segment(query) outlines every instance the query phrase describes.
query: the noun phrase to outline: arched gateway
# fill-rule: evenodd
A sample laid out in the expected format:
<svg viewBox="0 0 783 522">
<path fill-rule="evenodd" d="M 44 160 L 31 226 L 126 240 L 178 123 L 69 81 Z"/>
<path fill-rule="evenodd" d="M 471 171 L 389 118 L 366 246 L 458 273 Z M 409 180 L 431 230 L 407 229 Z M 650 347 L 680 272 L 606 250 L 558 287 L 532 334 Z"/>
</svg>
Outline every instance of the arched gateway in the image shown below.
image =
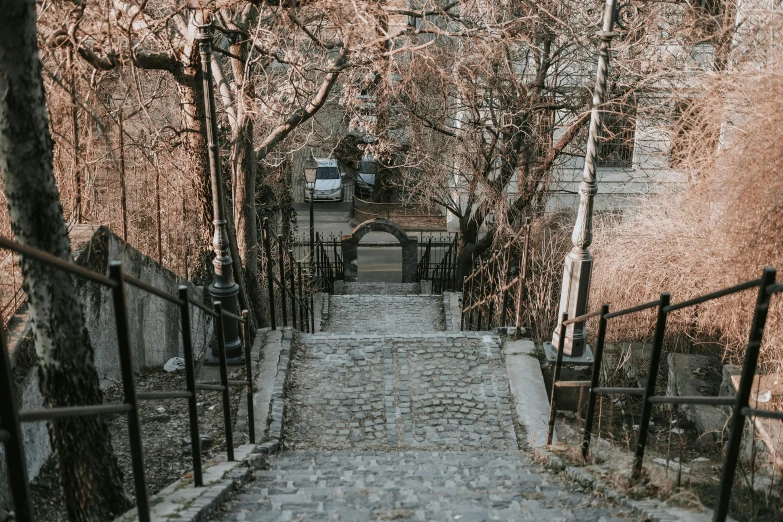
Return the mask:
<svg viewBox="0 0 783 522">
<path fill-rule="evenodd" d="M 386 232 L 393 235 L 400 242 L 402 249 L 402 283 L 416 283 L 417 257 L 417 249 L 418 241 L 416 237 L 411 238 L 397 224 L 382 218 L 377 218 L 360 224 L 353 230 L 351 234 L 342 236 L 341 241 L 343 258 L 344 282 L 356 282 L 358 273 L 358 249 L 359 243 L 363 236 L 372 231 Z"/>
</svg>

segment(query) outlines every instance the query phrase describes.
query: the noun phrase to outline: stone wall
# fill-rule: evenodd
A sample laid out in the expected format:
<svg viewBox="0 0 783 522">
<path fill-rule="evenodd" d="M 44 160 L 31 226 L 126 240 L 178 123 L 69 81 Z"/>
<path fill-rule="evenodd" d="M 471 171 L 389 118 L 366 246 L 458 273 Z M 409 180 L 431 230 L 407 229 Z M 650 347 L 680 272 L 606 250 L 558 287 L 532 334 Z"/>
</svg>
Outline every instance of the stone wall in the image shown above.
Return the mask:
<svg viewBox="0 0 783 522">
<path fill-rule="evenodd" d="M 377 218 L 366 221 L 355 228 L 352 233 L 341 238 L 341 244 L 343 256 L 343 278 L 346 283 L 357 281 L 358 271 L 358 247 L 362 237 L 371 231 L 386 232 L 396 237 L 402 246 L 402 283 L 412 283 L 416 282 L 418 243 L 418 239 L 407 235 L 404 230 L 394 223 L 382 218 Z"/>
<path fill-rule="evenodd" d="M 179 285 L 188 283 L 193 298 L 201 301 L 204 296 L 204 289 L 189 284 L 186 280 L 167 270 L 120 239 L 106 228 L 87 225 L 77 225 L 71 231 L 72 253 L 76 264 L 107 275 L 110 261 L 121 260 L 125 273 L 170 293 L 176 293 Z M 183 355 L 179 312 L 175 306 L 141 290 L 128 286 L 126 290 L 134 365 L 137 371 L 146 368 L 162 366 L 171 357 Z M 119 356 L 110 289 L 91 282 L 82 282 L 79 291 L 87 326 L 95 353 L 95 362 L 103 388 L 120 379 Z M 43 408 L 43 399 L 39 392 L 34 345 L 26 307 L 24 305 L 9 324 L 8 348 L 11 355 L 19 409 Z M 51 453 L 45 422 L 26 423 L 22 426 L 29 478 L 34 478 Z M 202 311 L 192 306 L 191 315 L 194 352 L 199 359 L 204 356 L 211 331 L 211 323 Z M 0 509 L 10 505 L 10 495 L 4 449 L 0 444 Z"/>
</svg>

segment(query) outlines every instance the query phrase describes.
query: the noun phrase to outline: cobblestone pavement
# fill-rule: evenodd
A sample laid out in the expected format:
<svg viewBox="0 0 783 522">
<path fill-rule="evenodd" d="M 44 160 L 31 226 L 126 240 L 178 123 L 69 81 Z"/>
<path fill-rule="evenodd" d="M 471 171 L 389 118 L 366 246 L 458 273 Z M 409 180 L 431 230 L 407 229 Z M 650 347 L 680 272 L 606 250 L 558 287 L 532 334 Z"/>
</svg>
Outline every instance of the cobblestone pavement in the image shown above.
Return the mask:
<svg viewBox="0 0 783 522">
<path fill-rule="evenodd" d="M 291 377 L 294 384 L 287 397 L 284 439 L 287 448 L 303 449 L 326 448 L 338 449 L 363 448 L 517 449 L 517 441 L 512 424 L 507 382 L 497 337 L 477 333 L 445 333 L 356 336 L 315 334 L 300 336 L 294 357 Z"/>
<path fill-rule="evenodd" d="M 323 331 L 338 332 L 375 333 L 382 332 L 396 332 L 403 333 L 441 331 L 445 329 L 445 317 L 442 296 L 353 295 L 332 295 L 330 299 L 329 317 L 323 327 Z"/>
<path fill-rule="evenodd" d="M 364 295 L 416 295 L 420 294 L 420 287 L 419 283 L 395 283 L 373 282 L 345 282 L 343 288 L 343 295 L 355 295 L 359 294 Z"/>
<path fill-rule="evenodd" d="M 505 366 L 498 337 L 487 332 L 445 332 L 443 296 L 394 295 L 394 287 L 385 295 L 331 295 L 328 320 L 322 333 L 296 335 L 285 391 L 285 413 L 282 438 L 283 453 L 270 456 L 269 466 L 228 503 L 214 521 L 399 521 L 572 520 L 603 522 L 635 519 L 605 501 L 574 490 L 574 485 L 546 472 L 520 451 L 512 419 Z"/>
<path fill-rule="evenodd" d="M 582 521 L 607 522 L 634 519 L 627 513 L 603 500 L 573 491 L 576 486 L 547 473 L 519 452 L 324 452 L 308 451 L 304 452 L 284 452 L 271 458 L 269 470 L 258 471 L 256 481 L 225 505 L 227 511 L 217 516 L 216 521 L 328 521 L 355 522 L 396 520 L 403 521 L 486 521 L 491 520 Z"/>
</svg>

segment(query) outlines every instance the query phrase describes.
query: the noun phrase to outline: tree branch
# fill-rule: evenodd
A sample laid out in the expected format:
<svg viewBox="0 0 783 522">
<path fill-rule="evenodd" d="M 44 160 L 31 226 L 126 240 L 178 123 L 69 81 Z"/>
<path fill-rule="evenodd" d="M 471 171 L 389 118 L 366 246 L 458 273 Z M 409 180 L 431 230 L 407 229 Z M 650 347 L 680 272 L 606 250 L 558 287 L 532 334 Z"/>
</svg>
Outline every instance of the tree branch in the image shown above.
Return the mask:
<svg viewBox="0 0 783 522">
<path fill-rule="evenodd" d="M 341 68 L 347 63 L 347 46 L 341 50 L 339 57 L 335 60 L 332 71 L 326 75 L 320 87 L 313 98 L 305 108 L 298 108 L 282 123 L 273 130 L 256 151 L 258 160 L 265 158 L 274 147 L 284 139 L 299 125 L 310 119 L 325 103 L 339 76 Z"/>
</svg>

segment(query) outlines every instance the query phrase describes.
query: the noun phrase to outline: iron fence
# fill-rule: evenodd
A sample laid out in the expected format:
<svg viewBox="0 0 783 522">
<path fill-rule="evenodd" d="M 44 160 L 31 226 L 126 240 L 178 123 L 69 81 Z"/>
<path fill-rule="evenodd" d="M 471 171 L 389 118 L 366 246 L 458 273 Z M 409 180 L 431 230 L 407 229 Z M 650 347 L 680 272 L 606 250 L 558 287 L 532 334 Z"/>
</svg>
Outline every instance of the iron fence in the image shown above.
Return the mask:
<svg viewBox="0 0 783 522">
<path fill-rule="evenodd" d="M 313 296 L 314 292 L 321 291 L 321 285 L 315 276 L 316 264 L 309 262 L 309 256 L 300 261 L 296 259 L 293 249 L 285 242 L 282 235 L 275 236 L 270 229 L 268 218 L 264 218 L 262 228 L 264 255 L 262 261 L 266 270 L 269 323 L 272 329 L 276 329 L 279 323 L 282 327 L 292 326 L 304 332 L 313 332 L 315 327 L 313 309 L 314 309 Z"/>
<path fill-rule="evenodd" d="M 521 330 L 522 305 L 527 277 L 527 269 L 529 254 L 531 225 L 529 218 L 516 234 L 498 250 L 485 260 L 479 258 L 473 260 L 474 270 L 462 281 L 463 301 L 460 328 L 464 330 L 490 330 L 496 326 L 505 327 L 512 323 L 515 327 L 515 337 L 519 338 Z M 522 250 L 517 267 L 513 267 L 513 258 L 520 245 Z M 510 293 L 516 289 L 516 299 Z M 517 305 L 513 306 L 515 300 Z"/>
<path fill-rule="evenodd" d="M 775 283 L 776 270 L 768 267 L 763 270 L 761 277 L 675 304 L 670 304 L 670 294 L 663 292 L 658 300 L 610 313 L 609 304 L 603 304 L 600 309 L 571 319 L 564 314 L 559 321 L 560 334 L 550 396 L 550 409 L 547 444 L 552 444 L 559 390 L 566 387 L 589 387 L 587 409 L 582 436 L 582 459 L 588 459 L 595 415 L 597 396 L 630 395 L 642 397 L 642 403 L 631 474 L 633 480 L 640 477 L 647 443 L 653 406 L 661 404 L 678 405 L 684 404 L 722 406 L 731 406 L 733 410 L 720 480 L 720 488 L 712 518 L 716 522 L 724 522 L 727 517 L 746 417 L 766 418 L 783 421 L 783 412 L 754 408 L 750 404 L 751 389 L 755 377 L 771 296 L 783 291 L 783 283 Z M 655 396 L 655 390 L 662 353 L 667 320 L 670 313 L 758 287 L 758 292 L 739 384 L 735 395 L 714 397 L 694 396 Z M 657 316 L 653 338 L 652 351 L 648 367 L 646 385 L 642 388 L 600 387 L 600 377 L 608 320 L 656 308 Z M 598 318 L 599 322 L 591 381 L 561 381 L 560 376 L 563 363 L 564 343 L 567 325 Z"/>
<path fill-rule="evenodd" d="M 23 410 L 17 410 L 10 357 L 5 342 L 5 335 L 0 333 L 0 412 L 0 442 L 5 445 L 12 496 L 14 501 L 16 520 L 20 522 L 33 522 L 33 515 L 21 427 L 21 423 L 53 420 L 70 417 L 126 413 L 138 517 L 141 522 L 150 522 L 150 507 L 146 484 L 138 405 L 142 400 L 184 399 L 188 401 L 189 425 L 193 459 L 193 478 L 195 487 L 203 487 L 203 481 L 197 403 L 197 392 L 203 390 L 222 391 L 227 460 L 233 461 L 234 457 L 229 390 L 231 386 L 245 386 L 247 391 L 249 438 L 251 443 L 255 443 L 252 370 L 247 314 L 244 310 L 241 317 L 222 309 L 220 302 L 213 302 L 214 310 L 191 298 L 187 285 L 180 286 L 177 295 L 173 295 L 124 273 L 120 262 L 110 263 L 109 277 L 68 262 L 37 249 L 0 237 L 0 248 L 9 249 L 28 259 L 61 270 L 111 289 L 118 343 L 120 368 L 124 399 L 122 403 Z M 157 296 L 178 307 L 180 311 L 186 382 L 185 391 L 160 391 L 136 392 L 133 366 L 127 302 L 125 290 L 127 284 Z M 220 385 L 196 383 L 190 317 L 190 306 L 198 308 L 214 319 L 220 370 Z M 228 380 L 223 323 L 225 317 L 242 323 L 246 380 L 240 381 Z"/>
<path fill-rule="evenodd" d="M 419 243 L 420 256 L 417 266 L 417 281 L 428 280 L 432 281 L 432 293 L 439 293 L 456 290 L 457 254 L 460 235 L 456 234 L 450 239 L 439 238 L 439 240 L 433 241 L 433 237 L 428 238 L 426 244 Z"/>
</svg>

